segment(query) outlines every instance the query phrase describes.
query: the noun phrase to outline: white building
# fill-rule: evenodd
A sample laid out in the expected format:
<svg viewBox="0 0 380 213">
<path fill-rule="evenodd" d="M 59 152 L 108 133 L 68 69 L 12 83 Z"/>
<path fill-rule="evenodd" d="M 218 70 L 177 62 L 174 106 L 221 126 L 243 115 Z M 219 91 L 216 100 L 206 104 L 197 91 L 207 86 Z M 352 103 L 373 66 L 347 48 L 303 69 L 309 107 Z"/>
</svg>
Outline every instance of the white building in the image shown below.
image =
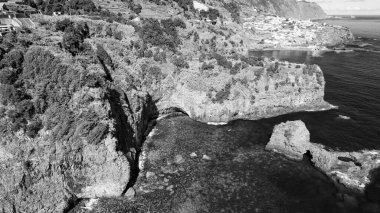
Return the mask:
<svg viewBox="0 0 380 213">
<path fill-rule="evenodd" d="M 201 11 L 203 10 L 207 12 L 208 10 L 209 12 L 209 7 L 204 4 L 201 3 L 197 1 L 193 1 L 193 5 L 196 10 Z"/>
</svg>

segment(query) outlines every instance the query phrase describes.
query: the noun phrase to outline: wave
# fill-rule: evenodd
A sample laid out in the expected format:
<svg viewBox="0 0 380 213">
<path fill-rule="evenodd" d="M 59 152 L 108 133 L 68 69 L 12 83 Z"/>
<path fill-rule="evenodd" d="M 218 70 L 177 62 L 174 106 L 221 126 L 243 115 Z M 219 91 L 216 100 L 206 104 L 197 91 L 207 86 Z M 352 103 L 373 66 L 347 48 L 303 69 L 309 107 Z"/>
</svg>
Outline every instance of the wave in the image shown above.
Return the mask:
<svg viewBox="0 0 380 213">
<path fill-rule="evenodd" d="M 223 125 L 227 125 L 227 123 L 225 122 L 207 122 L 208 125 L 212 125 L 216 126 Z"/>
<path fill-rule="evenodd" d="M 339 115 L 338 118 L 340 119 L 347 120 L 352 119 L 348 116 L 342 115 Z"/>
<path fill-rule="evenodd" d="M 311 112 L 322 111 L 326 111 L 334 109 L 338 109 L 340 107 L 330 104 L 328 105 L 327 106 L 318 108 L 305 110 L 307 112 Z"/>
<path fill-rule="evenodd" d="M 335 53 L 339 53 L 337 54 L 342 53 L 347 53 L 354 52 L 354 50 L 350 49 L 348 50 L 335 50 Z"/>
</svg>

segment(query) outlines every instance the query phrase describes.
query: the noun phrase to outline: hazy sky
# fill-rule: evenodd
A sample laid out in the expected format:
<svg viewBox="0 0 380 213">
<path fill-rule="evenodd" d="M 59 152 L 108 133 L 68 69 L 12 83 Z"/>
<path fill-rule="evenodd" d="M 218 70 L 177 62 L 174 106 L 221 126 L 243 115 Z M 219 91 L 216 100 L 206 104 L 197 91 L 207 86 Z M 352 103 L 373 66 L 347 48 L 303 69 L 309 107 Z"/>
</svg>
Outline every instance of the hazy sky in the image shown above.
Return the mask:
<svg viewBox="0 0 380 213">
<path fill-rule="evenodd" d="M 308 0 L 319 3 L 321 7 L 325 10 L 325 12 L 331 15 L 336 15 L 340 14 L 349 15 L 380 15 L 380 0 Z"/>
</svg>

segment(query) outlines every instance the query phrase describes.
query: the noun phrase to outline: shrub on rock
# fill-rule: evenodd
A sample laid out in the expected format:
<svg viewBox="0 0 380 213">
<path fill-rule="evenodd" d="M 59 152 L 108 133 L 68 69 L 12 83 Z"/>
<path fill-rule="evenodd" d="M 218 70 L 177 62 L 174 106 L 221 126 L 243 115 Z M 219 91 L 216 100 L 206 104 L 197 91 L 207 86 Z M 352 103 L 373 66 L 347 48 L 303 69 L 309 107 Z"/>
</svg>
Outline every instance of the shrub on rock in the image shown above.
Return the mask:
<svg viewBox="0 0 380 213">
<path fill-rule="evenodd" d="M 144 22 L 144 24 L 139 33 L 140 37 L 145 44 L 150 44 L 154 46 L 165 46 L 173 50 L 181 44 L 181 41 L 178 35 L 177 27 L 186 28 L 186 26 L 182 20 L 178 19 L 172 20 L 174 19 L 167 19 L 159 21 L 156 19 L 149 19 Z"/>
<path fill-rule="evenodd" d="M 92 0 L 70 0 L 66 2 L 65 7 L 66 11 L 69 12 L 73 10 L 74 11 L 83 11 L 89 13 L 89 12 L 93 12 L 97 11 L 97 7 L 96 6 Z"/>
<path fill-rule="evenodd" d="M 82 47 L 85 38 L 88 38 L 90 34 L 88 25 L 84 22 L 80 22 L 70 26 L 65 29 L 65 35 L 64 33 L 62 44 L 64 49 L 65 49 L 75 56 L 83 50 L 83 45 Z"/>
<path fill-rule="evenodd" d="M 56 22 L 56 23 L 55 27 L 57 31 L 61 31 L 64 32 L 66 28 L 73 25 L 74 24 L 70 19 L 66 18 L 64 19 Z"/>
<path fill-rule="evenodd" d="M 7 84 L 11 85 L 17 80 L 18 74 L 16 70 L 8 67 L 6 67 L 0 70 L 0 83 L 3 84 Z"/>
</svg>

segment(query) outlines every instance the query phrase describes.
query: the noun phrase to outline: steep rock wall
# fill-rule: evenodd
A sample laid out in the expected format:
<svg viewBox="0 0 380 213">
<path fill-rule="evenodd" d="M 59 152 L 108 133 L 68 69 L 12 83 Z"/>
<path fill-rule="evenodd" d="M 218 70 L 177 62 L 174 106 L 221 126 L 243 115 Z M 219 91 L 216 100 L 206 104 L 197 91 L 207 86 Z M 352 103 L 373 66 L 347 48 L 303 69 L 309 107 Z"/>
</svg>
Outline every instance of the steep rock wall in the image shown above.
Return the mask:
<svg viewBox="0 0 380 213">
<path fill-rule="evenodd" d="M 330 107 L 330 105 L 323 100 L 325 83 L 322 71 L 318 66 L 300 65 L 285 63 L 274 62 L 264 67 L 250 67 L 242 70 L 236 74 L 232 75 L 224 70 L 216 70 L 212 73 L 208 72 L 195 74 L 183 73 L 174 81 L 163 81 L 165 86 L 162 90 L 162 96 L 157 104 L 159 110 L 161 110 L 172 107 L 176 107 L 181 109 L 194 119 L 204 122 L 226 122 L 236 119 L 257 119 L 304 110 L 316 110 Z"/>
</svg>

